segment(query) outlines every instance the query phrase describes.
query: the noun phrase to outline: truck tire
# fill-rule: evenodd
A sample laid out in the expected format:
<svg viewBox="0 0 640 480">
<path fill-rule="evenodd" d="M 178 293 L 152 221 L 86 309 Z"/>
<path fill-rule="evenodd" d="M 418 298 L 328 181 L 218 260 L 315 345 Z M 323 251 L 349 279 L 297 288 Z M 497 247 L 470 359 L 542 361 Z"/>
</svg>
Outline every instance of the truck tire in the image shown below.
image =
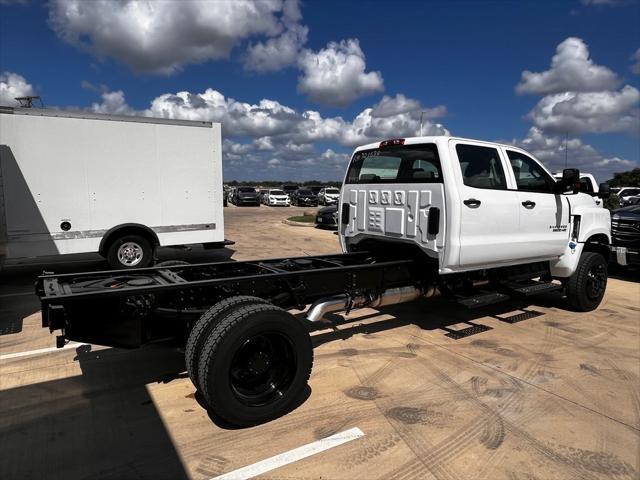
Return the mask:
<svg viewBox="0 0 640 480">
<path fill-rule="evenodd" d="M 140 235 L 130 234 L 118 238 L 111 243 L 107 250 L 107 260 L 110 266 L 114 269 L 142 268 L 151 266 L 154 261 L 154 249 L 149 241 Z"/>
<path fill-rule="evenodd" d="M 203 347 L 212 330 L 217 324 L 220 319 L 236 308 L 243 306 L 257 304 L 266 304 L 265 300 L 258 297 L 248 296 L 233 296 L 215 304 L 206 311 L 195 323 L 189 334 L 185 348 L 185 365 L 190 378 L 196 388 L 200 389 L 198 377 L 198 368 L 200 356 Z"/>
<path fill-rule="evenodd" d="M 199 377 L 202 394 L 214 414 L 234 425 L 241 426 L 253 426 L 284 415 L 294 408 L 306 390 L 313 362 L 313 352 L 310 335 L 304 325 L 290 313 L 270 304 L 252 304 L 237 308 L 220 320 L 211 332 L 202 351 L 199 364 Z"/>
<path fill-rule="evenodd" d="M 567 282 L 566 289 L 567 300 L 570 306 L 575 310 L 585 312 L 594 310 L 599 306 L 606 290 L 607 278 L 607 263 L 605 259 L 601 254 L 593 252 L 584 252 L 581 256 L 577 269 Z"/>
</svg>

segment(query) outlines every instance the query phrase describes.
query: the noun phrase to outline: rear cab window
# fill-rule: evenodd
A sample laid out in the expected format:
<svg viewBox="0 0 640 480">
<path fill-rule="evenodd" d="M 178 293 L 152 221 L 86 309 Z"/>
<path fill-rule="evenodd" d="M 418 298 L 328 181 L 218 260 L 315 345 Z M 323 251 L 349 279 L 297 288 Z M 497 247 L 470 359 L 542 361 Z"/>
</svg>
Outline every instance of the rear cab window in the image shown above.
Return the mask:
<svg viewBox="0 0 640 480">
<path fill-rule="evenodd" d="M 504 170 L 498 149 L 493 147 L 460 143 L 456 145 L 456 151 L 460 165 L 463 178 L 464 185 L 475 188 L 483 189 L 504 190 L 508 189 Z"/>
<path fill-rule="evenodd" d="M 442 183 L 442 174 L 437 146 L 431 144 L 397 145 L 355 152 L 348 171 L 346 180 L 346 184 L 433 183 Z"/>
</svg>

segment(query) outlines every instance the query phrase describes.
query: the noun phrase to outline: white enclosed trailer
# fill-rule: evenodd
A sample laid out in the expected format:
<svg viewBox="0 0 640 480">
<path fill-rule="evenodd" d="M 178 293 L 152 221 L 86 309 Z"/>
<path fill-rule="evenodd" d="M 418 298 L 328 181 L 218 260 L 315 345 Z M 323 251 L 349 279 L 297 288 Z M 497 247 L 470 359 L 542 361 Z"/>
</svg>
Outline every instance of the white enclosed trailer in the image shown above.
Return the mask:
<svg viewBox="0 0 640 480">
<path fill-rule="evenodd" d="M 199 244 L 211 247 L 224 245 L 221 145 L 221 125 L 213 123 L 61 111 L 0 107 L 0 266 L 5 260 L 64 254 L 100 252 L 114 268 L 140 267 L 152 265 L 156 247 Z"/>
</svg>

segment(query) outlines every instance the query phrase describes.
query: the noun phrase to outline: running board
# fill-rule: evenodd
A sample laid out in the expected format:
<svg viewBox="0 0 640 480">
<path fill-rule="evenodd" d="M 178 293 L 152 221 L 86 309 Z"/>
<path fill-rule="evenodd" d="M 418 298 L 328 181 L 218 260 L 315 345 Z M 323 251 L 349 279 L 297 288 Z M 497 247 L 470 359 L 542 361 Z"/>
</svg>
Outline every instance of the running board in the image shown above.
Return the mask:
<svg viewBox="0 0 640 480">
<path fill-rule="evenodd" d="M 536 282 L 528 285 L 517 284 L 517 283 L 504 285 L 512 292 L 518 295 L 527 297 L 543 293 L 560 290 L 563 288 L 563 285 L 558 283 L 544 282 Z"/>
<path fill-rule="evenodd" d="M 455 302 L 469 309 L 479 308 L 484 306 L 494 304 L 511 299 L 509 295 L 497 292 L 482 292 L 481 294 L 465 297 L 458 297 Z"/>
</svg>

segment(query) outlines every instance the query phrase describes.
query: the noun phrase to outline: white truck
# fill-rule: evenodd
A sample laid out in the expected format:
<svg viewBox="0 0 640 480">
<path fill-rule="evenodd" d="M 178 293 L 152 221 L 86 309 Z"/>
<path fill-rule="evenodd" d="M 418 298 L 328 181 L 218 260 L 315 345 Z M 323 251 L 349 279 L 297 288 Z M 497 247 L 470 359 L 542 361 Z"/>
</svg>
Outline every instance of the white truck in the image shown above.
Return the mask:
<svg viewBox="0 0 640 480">
<path fill-rule="evenodd" d="M 203 244 L 210 248 L 224 245 L 224 238 L 220 124 L 62 111 L 0 107 L 0 267 L 3 261 L 63 254 L 98 252 L 107 258 L 112 268 L 146 267 L 153 263 L 155 249 L 160 246 Z"/>
<path fill-rule="evenodd" d="M 43 326 L 63 332 L 58 337 L 59 347 L 69 340 L 132 348 L 169 335 L 184 339 L 186 370 L 210 409 L 221 418 L 236 425 L 255 425 L 283 414 L 292 409 L 306 388 L 314 357 L 307 322 L 321 320 L 327 313 L 406 302 L 438 293 L 465 307 L 474 308 L 517 297 L 556 291 L 564 294 L 572 310 L 589 311 L 598 307 L 605 293 L 611 229 L 608 211 L 595 205 L 592 196 L 580 192 L 579 171 L 567 168 L 558 181 L 526 151 L 507 145 L 444 136 L 385 140 L 356 148 L 345 176 L 339 208 L 339 236 L 343 254 L 240 262 L 228 262 L 130 270 L 125 277 L 109 272 L 39 276 L 36 290 L 42 301 Z M 304 319 L 287 312 L 292 308 L 307 311 Z M 600 195 L 605 196 L 607 189 L 601 186 Z"/>
<path fill-rule="evenodd" d="M 594 175 L 590 173 L 580 172 L 580 191 L 591 195 L 598 206 L 603 206 L 603 202 L 601 198 L 598 197 L 599 190 L 599 186 Z M 562 172 L 555 172 L 553 175 L 556 180 L 561 180 L 563 175 Z"/>
</svg>

